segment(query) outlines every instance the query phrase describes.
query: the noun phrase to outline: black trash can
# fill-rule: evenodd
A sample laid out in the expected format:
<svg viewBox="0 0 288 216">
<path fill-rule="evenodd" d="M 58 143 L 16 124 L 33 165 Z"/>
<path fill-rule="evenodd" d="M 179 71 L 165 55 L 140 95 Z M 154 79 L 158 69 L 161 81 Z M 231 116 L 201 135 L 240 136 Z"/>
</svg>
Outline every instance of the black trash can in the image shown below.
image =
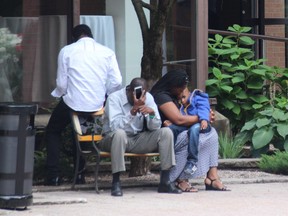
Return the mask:
<svg viewBox="0 0 288 216">
<path fill-rule="evenodd" d="M 34 151 L 35 137 L 34 119 L 38 109 L 37 104 L 11 103 L 0 103 L 0 208 L 18 209 L 22 208 L 24 209 L 33 203 L 32 191 L 33 179 Z"/>
</svg>

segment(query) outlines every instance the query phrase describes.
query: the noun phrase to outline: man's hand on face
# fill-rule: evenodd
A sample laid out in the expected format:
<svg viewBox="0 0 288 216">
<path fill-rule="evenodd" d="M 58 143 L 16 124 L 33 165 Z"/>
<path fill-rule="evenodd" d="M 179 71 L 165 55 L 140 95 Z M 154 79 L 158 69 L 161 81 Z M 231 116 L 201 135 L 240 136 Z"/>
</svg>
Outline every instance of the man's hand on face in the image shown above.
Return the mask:
<svg viewBox="0 0 288 216">
<path fill-rule="evenodd" d="M 141 95 L 139 99 L 136 98 L 136 95 L 133 91 L 133 103 L 134 101 L 133 105 L 133 109 L 138 111 L 136 112 L 139 112 L 139 109 L 140 107 L 145 105 L 146 96 L 146 92 L 147 91 L 143 90 Z"/>
</svg>

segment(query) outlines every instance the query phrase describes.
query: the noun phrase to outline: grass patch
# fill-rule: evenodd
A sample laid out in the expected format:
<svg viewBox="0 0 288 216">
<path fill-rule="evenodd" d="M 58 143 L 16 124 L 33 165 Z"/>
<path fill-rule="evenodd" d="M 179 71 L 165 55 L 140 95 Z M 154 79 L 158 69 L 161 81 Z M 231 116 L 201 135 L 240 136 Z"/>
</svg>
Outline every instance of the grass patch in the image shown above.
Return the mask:
<svg viewBox="0 0 288 216">
<path fill-rule="evenodd" d="M 274 155 L 262 155 L 260 160 L 259 162 L 259 166 L 260 170 L 264 171 L 269 173 L 278 174 L 288 175 L 288 153 L 286 152 L 276 151 Z"/>
<path fill-rule="evenodd" d="M 239 158 L 243 156 L 243 148 L 245 143 L 241 137 L 239 137 L 235 136 L 234 138 L 229 136 L 225 133 L 220 133 L 219 136 L 219 154 L 222 159 L 235 158 Z"/>
</svg>

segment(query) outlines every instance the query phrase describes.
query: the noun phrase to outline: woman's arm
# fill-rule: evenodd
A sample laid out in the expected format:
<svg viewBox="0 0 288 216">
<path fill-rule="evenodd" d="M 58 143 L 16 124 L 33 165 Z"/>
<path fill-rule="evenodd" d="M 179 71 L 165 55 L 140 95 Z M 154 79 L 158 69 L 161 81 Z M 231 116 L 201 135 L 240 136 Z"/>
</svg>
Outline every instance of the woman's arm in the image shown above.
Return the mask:
<svg viewBox="0 0 288 216">
<path fill-rule="evenodd" d="M 172 102 L 167 102 L 158 107 L 161 111 L 166 117 L 166 118 L 174 124 L 181 126 L 190 126 L 198 122 L 198 117 L 196 116 L 182 115 L 176 105 Z"/>
</svg>

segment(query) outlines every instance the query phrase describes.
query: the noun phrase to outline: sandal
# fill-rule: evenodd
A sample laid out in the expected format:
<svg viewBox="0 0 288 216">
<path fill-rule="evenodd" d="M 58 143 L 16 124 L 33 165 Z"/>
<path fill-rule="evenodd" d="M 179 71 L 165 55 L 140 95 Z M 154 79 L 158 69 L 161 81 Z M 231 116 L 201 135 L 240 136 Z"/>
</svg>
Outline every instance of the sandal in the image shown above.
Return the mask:
<svg viewBox="0 0 288 216">
<path fill-rule="evenodd" d="M 178 180 L 180 181 L 176 181 L 175 186 L 181 190 L 183 192 L 198 192 L 198 189 L 195 188 L 191 185 L 190 184 L 188 181 L 184 180 Z"/>
<path fill-rule="evenodd" d="M 206 177 L 205 182 L 204 180 L 205 184 L 206 190 L 223 191 L 230 191 L 230 189 L 229 189 L 224 185 L 223 184 L 222 188 L 215 187 L 213 186 L 213 182 L 219 181 L 222 185 L 222 182 L 219 180 L 221 179 L 213 179 L 213 180 L 208 177 Z M 210 184 L 208 184 L 206 183 L 206 179 L 209 179 L 210 180 Z"/>
</svg>

